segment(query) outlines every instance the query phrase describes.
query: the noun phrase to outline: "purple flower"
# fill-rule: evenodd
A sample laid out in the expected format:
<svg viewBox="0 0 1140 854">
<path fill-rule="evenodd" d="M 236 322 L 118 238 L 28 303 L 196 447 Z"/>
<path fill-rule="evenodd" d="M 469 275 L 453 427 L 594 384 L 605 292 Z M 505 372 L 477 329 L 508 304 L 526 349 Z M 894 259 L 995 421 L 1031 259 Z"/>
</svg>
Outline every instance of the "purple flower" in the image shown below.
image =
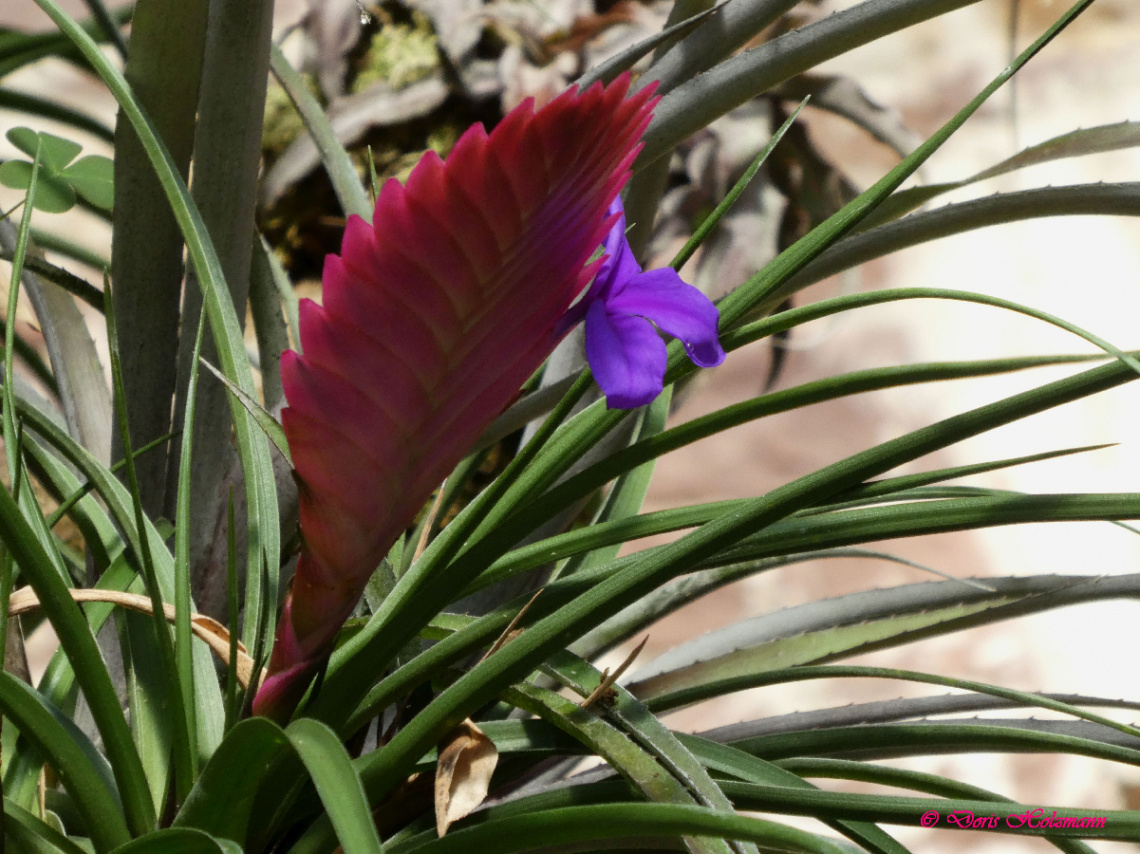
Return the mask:
<svg viewBox="0 0 1140 854">
<path fill-rule="evenodd" d="M 559 327 L 565 330 L 585 318 L 585 347 L 589 364 L 610 408 L 631 409 L 651 403 L 662 391 L 667 359 L 666 345 L 658 333 L 658 329 L 681 340 L 691 360 L 700 367 L 714 367 L 722 363 L 726 355 L 717 338 L 719 311 L 701 291 L 683 281 L 671 267 L 643 272 L 625 236 L 626 224 L 620 197 L 612 203 L 606 215 L 619 217 L 609 232 L 603 247 L 606 257 L 588 291 L 563 317 Z"/>
</svg>

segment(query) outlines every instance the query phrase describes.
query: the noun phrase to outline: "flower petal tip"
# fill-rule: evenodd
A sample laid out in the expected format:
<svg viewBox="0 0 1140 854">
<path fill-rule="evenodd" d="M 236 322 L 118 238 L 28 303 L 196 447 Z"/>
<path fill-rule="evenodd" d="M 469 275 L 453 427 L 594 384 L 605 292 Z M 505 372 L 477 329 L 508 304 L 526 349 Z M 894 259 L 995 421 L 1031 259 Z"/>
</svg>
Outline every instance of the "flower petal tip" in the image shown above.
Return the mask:
<svg viewBox="0 0 1140 854">
<path fill-rule="evenodd" d="M 685 342 L 686 351 L 693 363 L 702 368 L 708 368 L 717 367 L 726 360 L 726 352 L 715 337 L 710 340 L 691 343 Z"/>
</svg>

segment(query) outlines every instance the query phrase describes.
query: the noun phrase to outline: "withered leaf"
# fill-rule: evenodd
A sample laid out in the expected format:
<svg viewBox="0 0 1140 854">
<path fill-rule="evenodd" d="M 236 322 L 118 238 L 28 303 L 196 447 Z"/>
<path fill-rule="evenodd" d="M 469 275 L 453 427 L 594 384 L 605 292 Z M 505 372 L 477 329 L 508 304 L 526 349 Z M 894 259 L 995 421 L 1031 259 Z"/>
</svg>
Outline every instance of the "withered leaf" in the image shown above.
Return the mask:
<svg viewBox="0 0 1140 854">
<path fill-rule="evenodd" d="M 472 813 L 486 798 L 498 757 L 496 746 L 470 719 L 466 719 L 450 733 L 440 746 L 435 783 L 435 807 L 438 837 L 444 837 L 450 824 Z"/>
<path fill-rule="evenodd" d="M 76 602 L 98 602 L 110 604 L 147 614 L 153 614 L 153 604 L 148 596 L 120 591 L 91 589 L 73 589 L 68 592 Z M 227 628 L 212 618 L 194 612 L 191 616 L 191 631 L 210 648 L 223 663 L 229 662 L 230 646 L 230 636 Z M 40 607 L 38 596 L 31 587 L 24 587 L 11 593 L 9 605 L 9 616 L 22 614 Z M 252 679 L 254 662 L 243 645 L 239 641 L 237 657 L 237 678 L 242 688 L 248 688 Z M 173 624 L 175 618 L 175 609 L 170 603 L 164 603 L 165 619 Z"/>
</svg>

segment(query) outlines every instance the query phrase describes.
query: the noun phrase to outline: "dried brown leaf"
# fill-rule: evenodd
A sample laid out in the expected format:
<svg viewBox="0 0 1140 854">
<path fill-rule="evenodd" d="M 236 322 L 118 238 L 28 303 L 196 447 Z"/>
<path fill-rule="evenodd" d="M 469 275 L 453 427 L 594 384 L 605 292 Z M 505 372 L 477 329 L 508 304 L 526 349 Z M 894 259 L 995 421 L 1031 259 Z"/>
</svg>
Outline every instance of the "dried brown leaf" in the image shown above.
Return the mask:
<svg viewBox="0 0 1140 854">
<path fill-rule="evenodd" d="M 147 614 L 153 614 L 152 602 L 148 596 L 118 591 L 91 589 L 71 589 L 70 593 L 75 602 L 98 602 L 110 604 Z M 199 614 L 191 614 L 191 631 L 201 640 L 226 664 L 230 660 L 230 634 L 226 627 L 210 617 Z M 13 592 L 10 597 L 9 616 L 24 614 L 41 606 L 34 589 L 25 587 Z M 253 674 L 254 661 L 239 640 L 237 655 L 237 676 L 242 688 L 248 688 Z M 173 623 L 177 613 L 172 605 L 164 603 L 164 611 L 167 621 Z"/>
<path fill-rule="evenodd" d="M 583 709 L 588 708 L 595 703 L 600 702 L 606 704 L 608 698 L 614 695 L 613 686 L 643 650 L 650 636 L 646 635 L 612 674 L 606 669 L 599 685 L 580 705 Z"/>
<path fill-rule="evenodd" d="M 536 592 L 513 619 L 480 661 L 484 660 L 492 655 L 520 634 L 522 630 L 517 628 L 519 624 L 530 608 L 545 589 L 544 587 Z"/>
<path fill-rule="evenodd" d="M 440 747 L 435 780 L 435 807 L 438 837 L 443 837 L 452 823 L 470 814 L 485 800 L 498 757 L 496 746 L 469 718 L 450 733 Z"/>
</svg>

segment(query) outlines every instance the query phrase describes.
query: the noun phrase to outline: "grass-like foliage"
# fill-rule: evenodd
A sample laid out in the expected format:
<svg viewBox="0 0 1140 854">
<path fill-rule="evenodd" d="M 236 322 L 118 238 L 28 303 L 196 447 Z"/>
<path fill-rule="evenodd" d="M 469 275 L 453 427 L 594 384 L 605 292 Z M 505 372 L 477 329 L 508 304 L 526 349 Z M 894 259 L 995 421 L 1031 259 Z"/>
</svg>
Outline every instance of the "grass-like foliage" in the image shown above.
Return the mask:
<svg viewBox="0 0 1140 854">
<path fill-rule="evenodd" d="M 578 75 L 578 85 L 497 113 L 486 105 L 486 55 L 508 53 L 501 14 L 361 6 L 359 44 L 321 48 L 313 77 L 297 71 L 273 39 L 272 0 L 143 0 L 116 14 L 89 0 L 90 21 L 76 22 L 53 0 L 15 0 L 40 6 L 57 28 L 46 34 L 0 31 L 0 105 L 27 120 L 6 134 L 22 155 L 0 165 L 0 182 L 22 198 L 0 221 L 0 252 L 9 272 L 1 422 L 9 478 L 0 491 L 0 699 L 4 850 L 19 852 L 234 852 L 291 854 L 609 850 L 907 852 L 886 828 L 970 813 L 976 831 L 1039 835 L 1063 851 L 1089 851 L 1088 839 L 1140 840 L 1138 813 L 1019 802 L 962 781 L 881 764 L 880 759 L 988 751 L 1073 754 L 1125 765 L 1140 764 L 1140 732 L 1102 713 L 1129 701 L 1034 693 L 938 674 L 834 664 L 854 655 L 1076 604 L 1140 595 L 1140 576 L 1006 576 L 977 583 L 948 578 L 830 599 L 725 627 L 674 649 L 649 671 L 600 670 L 594 662 L 692 601 L 767 570 L 835 556 L 902 561 L 868 544 L 924 534 L 1025 523 L 1140 519 L 1139 494 L 1024 494 L 947 484 L 955 479 L 1095 449 L 1071 448 L 896 477 L 887 473 L 944 447 L 1136 380 L 1140 361 L 1071 322 L 995 295 L 918 287 L 802 301 L 807 285 L 908 246 L 983 226 L 1067 213 L 1136 213 L 1140 190 L 1129 184 L 1045 188 L 921 211 L 938 194 L 1038 163 L 1138 144 L 1133 123 L 1073 131 L 953 184 L 899 188 L 998 90 L 1094 1 L 1078 1 L 924 143 L 899 145 L 902 161 L 866 191 L 823 200 L 789 186 L 785 147 L 817 169 L 800 111 L 830 108 L 888 142 L 906 139 L 859 94 L 807 73 L 827 59 L 970 2 L 871 0 L 797 28 L 790 2 L 677 0 L 661 30 Z M 1056 326 L 1096 346 L 1103 354 L 904 364 L 780 387 L 779 364 L 763 394 L 670 427 L 675 388 L 750 342 L 778 339 L 807 322 L 901 300 L 973 302 Z M 749 421 L 869 391 L 1066 365 L 1073 373 L 898 436 L 751 498 L 641 512 L 658 457 Z M 771 108 L 765 143 L 731 189 L 703 187 L 705 206 L 670 269 L 642 269 L 671 154 L 723 115 L 757 103 Z M 671 728 L 668 712 L 758 686 L 864 677 L 936 686 L 937 696 L 823 710 L 693 734 Z M 716 262 L 728 218 L 765 182 L 804 206 L 813 227 L 780 231 L 777 256 L 737 280 L 716 306 L 674 271 Z M 51 57 L 72 63 L 118 101 L 116 128 L 50 99 L 8 89 L 3 78 Z M 59 214 L 76 207 L 111 224 L 106 257 L 74 246 Z M 60 642 L 38 683 L 27 672 L 23 637 L 46 620 Z M 323 302 L 297 301 L 294 279 L 323 262 Z M 48 357 L 31 344 L 16 312 L 19 292 L 29 296 Z M 874 783 L 877 794 L 827 792 L 813 779 Z M 681 530 L 672 542 L 621 555 L 623 544 Z M 989 709 L 1019 710 L 999 724 L 962 715 Z M 1041 708 L 1067 717 L 1063 728 L 1033 718 Z M 115 158 L 79 154 L 111 141 Z"/>
</svg>

